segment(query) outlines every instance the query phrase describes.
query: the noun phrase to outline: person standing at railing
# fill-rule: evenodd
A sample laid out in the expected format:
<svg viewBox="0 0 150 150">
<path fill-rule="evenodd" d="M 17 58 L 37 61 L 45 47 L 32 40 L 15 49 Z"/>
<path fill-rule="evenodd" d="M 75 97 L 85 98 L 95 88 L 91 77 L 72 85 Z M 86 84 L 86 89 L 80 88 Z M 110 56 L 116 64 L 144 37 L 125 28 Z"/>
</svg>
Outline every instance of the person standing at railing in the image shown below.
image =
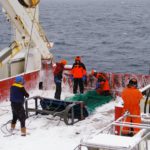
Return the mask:
<svg viewBox="0 0 150 150">
<path fill-rule="evenodd" d="M 12 111 L 13 119 L 12 117 L 11 128 L 12 132 L 15 128 L 17 120 L 19 120 L 21 125 L 21 134 L 22 136 L 26 136 L 26 129 L 25 122 L 26 118 L 24 106 L 25 97 L 29 97 L 29 95 L 25 89 L 23 85 L 24 85 L 24 78 L 21 76 L 19 76 L 15 78 L 15 83 L 11 86 L 10 91 L 10 98 Z"/>
<path fill-rule="evenodd" d="M 121 95 L 124 103 L 123 112 L 124 114 L 127 110 L 130 114 L 131 115 L 135 115 L 140 116 L 140 102 L 143 96 L 141 92 L 137 89 L 138 84 L 136 79 L 134 78 L 132 78 L 129 82 L 129 83 L 125 89 L 123 90 Z M 133 135 L 137 133 L 140 129 L 139 128 L 135 128 L 123 127 L 122 134 L 125 135 Z M 141 117 L 126 117 L 124 121 L 127 122 L 129 122 L 139 124 L 141 123 Z M 132 132 L 133 130 L 133 134 Z"/>
<path fill-rule="evenodd" d="M 86 80 L 86 69 L 85 65 L 81 62 L 81 58 L 80 56 L 76 56 L 75 61 L 75 62 L 72 67 L 71 72 L 71 76 L 73 79 L 73 93 L 76 94 L 78 89 L 79 86 L 80 92 L 80 93 L 84 93 L 84 83 Z"/>
<path fill-rule="evenodd" d="M 67 61 L 63 59 L 64 60 L 62 60 L 58 63 L 56 63 L 56 68 L 54 70 L 54 80 L 56 87 L 56 89 L 54 97 L 56 99 L 60 99 L 61 97 L 61 93 L 62 89 L 61 85 L 62 81 L 62 76 L 64 69 L 64 67 L 67 63 Z"/>
</svg>

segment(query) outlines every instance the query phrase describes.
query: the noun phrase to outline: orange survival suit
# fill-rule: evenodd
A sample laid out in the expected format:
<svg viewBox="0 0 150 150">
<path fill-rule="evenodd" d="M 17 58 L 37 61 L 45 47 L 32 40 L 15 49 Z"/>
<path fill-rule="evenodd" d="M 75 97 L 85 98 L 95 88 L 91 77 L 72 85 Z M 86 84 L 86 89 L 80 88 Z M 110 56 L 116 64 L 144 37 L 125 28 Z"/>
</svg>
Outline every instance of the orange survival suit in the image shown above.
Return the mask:
<svg viewBox="0 0 150 150">
<path fill-rule="evenodd" d="M 143 96 L 141 92 L 137 89 L 137 80 L 133 78 L 133 79 L 130 80 L 128 86 L 123 90 L 122 95 L 121 95 L 124 102 L 123 112 L 124 114 L 126 110 L 127 111 L 132 115 L 136 115 L 140 116 L 140 100 L 141 100 Z M 128 122 L 137 123 L 141 123 L 141 118 L 139 117 L 128 117 L 123 121 Z M 122 133 L 127 135 L 127 133 L 128 135 L 131 129 L 129 127 L 123 127 L 123 131 Z M 138 132 L 141 129 L 137 128 L 135 128 L 131 130 L 135 131 L 134 132 L 133 134 Z"/>
<path fill-rule="evenodd" d="M 97 78 L 96 89 L 97 93 L 100 93 L 98 94 L 106 96 L 110 95 L 110 89 L 109 82 L 105 74 L 101 73 L 93 72 L 92 70 L 92 75 L 93 75 Z"/>
<path fill-rule="evenodd" d="M 80 93 L 82 93 L 84 92 L 84 80 L 86 80 L 86 69 L 85 65 L 81 62 L 81 60 L 80 56 L 76 56 L 75 61 L 75 62 L 72 67 L 71 72 L 73 79 L 74 84 L 73 85 L 73 93 L 76 94 L 78 89 L 78 87 L 79 85 Z"/>
</svg>

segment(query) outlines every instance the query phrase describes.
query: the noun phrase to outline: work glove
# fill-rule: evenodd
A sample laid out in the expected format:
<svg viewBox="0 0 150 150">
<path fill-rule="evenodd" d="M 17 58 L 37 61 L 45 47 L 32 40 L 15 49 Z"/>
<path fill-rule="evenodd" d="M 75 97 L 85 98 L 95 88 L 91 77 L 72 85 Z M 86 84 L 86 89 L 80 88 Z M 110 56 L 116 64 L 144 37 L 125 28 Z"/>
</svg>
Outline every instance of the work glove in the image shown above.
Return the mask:
<svg viewBox="0 0 150 150">
<path fill-rule="evenodd" d="M 96 89 L 100 88 L 100 83 L 98 82 L 96 82 Z"/>
<path fill-rule="evenodd" d="M 70 80 L 73 81 L 73 75 L 70 75 Z"/>
<path fill-rule="evenodd" d="M 85 74 L 82 78 L 83 82 L 87 81 L 86 80 L 86 76 Z"/>
</svg>

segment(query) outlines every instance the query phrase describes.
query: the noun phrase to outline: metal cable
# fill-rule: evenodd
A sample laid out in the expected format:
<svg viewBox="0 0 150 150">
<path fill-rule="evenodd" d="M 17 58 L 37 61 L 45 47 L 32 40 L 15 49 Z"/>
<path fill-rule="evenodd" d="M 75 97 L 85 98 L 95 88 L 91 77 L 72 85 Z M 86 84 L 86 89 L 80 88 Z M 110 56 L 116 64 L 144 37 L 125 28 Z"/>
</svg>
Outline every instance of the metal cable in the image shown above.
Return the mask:
<svg viewBox="0 0 150 150">
<path fill-rule="evenodd" d="M 30 46 L 31 45 L 31 41 L 33 29 L 34 21 L 35 21 L 36 9 L 38 7 L 35 7 L 34 13 L 33 17 L 31 30 L 29 42 L 27 50 L 26 61 L 25 66 L 25 70 L 24 74 L 25 74 L 27 67 L 28 59 Z"/>
<path fill-rule="evenodd" d="M 11 123 L 11 120 L 7 121 L 6 123 L 2 124 L 2 126 L 0 128 L 1 132 L 6 135 L 7 133 L 8 135 L 8 131 L 10 133 L 8 129 L 7 131 L 7 124 Z M 7 132 L 5 131 L 4 130 L 4 126 L 6 128 Z"/>
</svg>

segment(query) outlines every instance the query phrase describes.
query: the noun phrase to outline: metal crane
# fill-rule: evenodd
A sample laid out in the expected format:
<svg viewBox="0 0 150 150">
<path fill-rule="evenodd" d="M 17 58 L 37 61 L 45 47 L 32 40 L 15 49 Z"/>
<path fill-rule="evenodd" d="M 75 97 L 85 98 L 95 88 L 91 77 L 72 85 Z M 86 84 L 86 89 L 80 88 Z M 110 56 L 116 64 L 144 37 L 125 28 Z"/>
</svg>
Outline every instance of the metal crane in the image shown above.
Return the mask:
<svg viewBox="0 0 150 150">
<path fill-rule="evenodd" d="M 46 59 L 50 60 L 54 57 L 53 56 L 49 49 L 53 46 L 53 43 L 49 42 L 36 17 L 35 16 L 36 12 L 37 14 L 38 9 L 36 9 L 39 0 L 0 0 L 0 4 L 1 4 L 5 11 L 5 13 L 13 25 L 15 27 L 20 38 L 21 39 L 19 45 L 20 43 L 21 48 L 19 49 L 24 49 L 25 53 L 25 55 L 26 65 L 28 62 L 26 61 L 31 61 L 31 63 L 34 61 L 36 67 L 31 68 L 34 69 L 40 69 L 41 65 L 41 61 L 42 59 Z M 29 9 L 32 9 L 32 15 L 30 12 L 29 14 Z M 6 59 L 4 58 L 6 57 L 2 56 L 3 59 Z M 0 59 L 1 62 L 0 63 L 4 60 Z M 31 58 L 26 58 L 29 56 Z"/>
</svg>

